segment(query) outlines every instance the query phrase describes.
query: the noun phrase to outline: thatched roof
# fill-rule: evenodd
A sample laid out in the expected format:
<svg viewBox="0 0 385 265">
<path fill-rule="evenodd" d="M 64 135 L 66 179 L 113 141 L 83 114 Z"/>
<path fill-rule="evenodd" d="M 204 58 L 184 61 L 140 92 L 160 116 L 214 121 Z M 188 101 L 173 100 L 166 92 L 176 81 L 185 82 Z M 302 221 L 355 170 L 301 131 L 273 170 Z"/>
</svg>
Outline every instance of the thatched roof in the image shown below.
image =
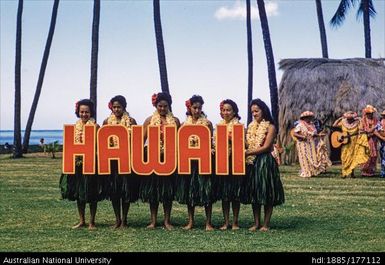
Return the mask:
<svg viewBox="0 0 385 265">
<path fill-rule="evenodd" d="M 362 58 L 344 59 L 339 60 L 335 59 L 308 59 L 284 59 L 279 62 L 280 68 L 284 71 L 279 88 L 279 99 L 280 111 L 279 115 L 280 133 L 280 138 L 283 144 L 288 142 L 287 134 L 293 125 L 293 122 L 299 118 L 300 113 L 306 110 L 310 110 L 314 112 L 317 118 L 324 119 L 330 116 L 327 124 L 331 125 L 334 120 L 340 116 L 346 111 L 351 110 L 356 111 L 360 115 L 363 108 L 368 104 L 374 105 L 379 112 L 385 109 L 385 70 L 384 59 L 366 59 Z"/>
</svg>

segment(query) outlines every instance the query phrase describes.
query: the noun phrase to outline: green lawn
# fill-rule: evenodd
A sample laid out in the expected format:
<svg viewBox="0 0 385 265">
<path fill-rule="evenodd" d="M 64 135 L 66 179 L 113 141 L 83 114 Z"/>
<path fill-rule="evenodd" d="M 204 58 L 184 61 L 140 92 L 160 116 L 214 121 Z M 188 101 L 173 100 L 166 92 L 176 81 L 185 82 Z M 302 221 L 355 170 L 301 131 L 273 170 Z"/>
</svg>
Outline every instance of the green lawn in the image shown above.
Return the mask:
<svg viewBox="0 0 385 265">
<path fill-rule="evenodd" d="M 149 219 L 148 204 L 138 203 L 132 204 L 129 213 L 129 228 L 114 230 L 110 227 L 114 221 L 113 211 L 109 200 L 98 203 L 97 221 L 97 230 L 91 232 L 87 229 L 75 230 L 70 229 L 78 220 L 76 203 L 61 200 L 58 185 L 61 168 L 61 160 L 44 157 L 30 157 L 11 161 L 8 155 L 2 155 L 0 159 L 0 251 L 101 251 L 105 252 L 124 251 L 178 251 L 265 252 L 286 251 L 290 252 L 369 251 L 385 251 L 385 179 L 376 178 L 340 179 L 338 167 L 334 167 L 326 174 L 310 179 L 298 178 L 298 166 L 282 166 L 281 171 L 286 197 L 286 203 L 274 209 L 270 232 L 248 232 L 252 222 L 251 206 L 242 205 L 240 216 L 241 230 L 204 232 L 204 208 L 196 208 L 196 227 L 190 231 L 181 230 L 187 219 L 187 211 L 185 206 L 173 203 L 172 220 L 175 226 L 174 231 L 166 231 L 160 227 L 154 230 L 145 229 Z M 222 223 L 221 203 L 216 203 L 213 208 L 213 224 L 217 229 Z M 160 226 L 163 215 L 160 206 L 159 224 Z"/>
</svg>

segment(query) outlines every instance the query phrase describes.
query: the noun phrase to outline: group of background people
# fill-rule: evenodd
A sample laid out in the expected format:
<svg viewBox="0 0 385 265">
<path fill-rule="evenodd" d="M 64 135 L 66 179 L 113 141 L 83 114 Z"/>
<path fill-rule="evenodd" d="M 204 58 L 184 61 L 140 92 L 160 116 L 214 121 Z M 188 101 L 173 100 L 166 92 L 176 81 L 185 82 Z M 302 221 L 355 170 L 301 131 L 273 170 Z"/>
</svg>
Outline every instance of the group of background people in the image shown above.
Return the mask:
<svg viewBox="0 0 385 265">
<path fill-rule="evenodd" d="M 184 229 L 191 229 L 194 225 L 194 211 L 196 206 L 204 206 L 206 215 L 205 229 L 209 231 L 214 229 L 211 220 L 213 203 L 221 200 L 224 220 L 223 225 L 218 229 L 225 230 L 230 228 L 234 230 L 239 229 L 239 218 L 240 204 L 251 204 L 255 221 L 249 231 L 268 231 L 274 206 L 283 204 L 285 200 L 284 192 L 276 159 L 272 156 L 273 146 L 276 136 L 276 128 L 269 109 L 261 99 L 255 99 L 249 105 L 254 120 L 248 125 L 245 142 L 246 175 L 234 175 L 230 173 L 226 176 L 206 175 L 199 174 L 198 161 L 192 160 L 190 174 L 185 175 L 174 173 L 169 176 L 160 176 L 154 173 L 149 176 L 141 176 L 134 173 L 128 174 L 118 174 L 118 161 L 111 161 L 111 174 L 107 176 L 89 175 L 82 175 L 82 162 L 81 157 L 76 157 L 76 165 L 75 174 L 62 174 L 60 180 L 62 198 L 77 201 L 77 205 L 80 222 L 72 228 L 86 227 L 85 214 L 86 203 L 90 204 L 90 218 L 89 229 L 95 229 L 95 218 L 98 201 L 106 199 L 111 200 L 115 217 L 114 228 L 123 228 L 128 226 L 127 219 L 130 203 L 140 200 L 150 205 L 150 223 L 147 228 L 156 228 L 159 203 L 163 204 L 165 229 L 172 229 L 171 218 L 172 202 L 176 201 L 187 206 L 188 222 Z M 204 102 L 201 96 L 194 95 L 185 102 L 186 108 L 186 119 L 181 126 L 180 120 L 171 113 L 172 97 L 166 93 L 157 93 L 152 96 L 152 104 L 156 110 L 144 121 L 144 144 L 146 142 L 148 126 L 160 126 L 160 143 L 161 157 L 164 146 L 163 137 L 165 125 L 172 125 L 178 128 L 186 124 L 197 124 L 205 126 L 215 135 L 212 124 L 202 110 Z M 125 97 L 119 95 L 112 98 L 108 105 L 111 112 L 110 116 L 104 120 L 103 125 L 118 125 L 130 128 L 137 123 L 135 119 L 129 115 Z M 93 124 L 99 127 L 94 118 L 95 114 L 94 103 L 87 98 L 76 103 L 76 115 L 79 119 L 75 123 L 75 143 L 84 143 L 83 129 L 86 124 Z M 218 123 L 227 125 L 229 139 L 231 139 L 233 125 L 241 123 L 237 104 L 229 98 L 220 102 L 220 113 L 222 120 Z M 199 138 L 192 136 L 190 140 L 190 147 L 199 146 Z M 116 146 L 118 139 L 111 137 L 110 147 Z M 143 146 L 145 158 L 147 153 L 147 144 Z M 264 217 L 261 221 L 261 210 L 264 205 Z M 233 218 L 230 224 L 230 208 L 232 208 Z M 212 156 L 213 161 L 216 153 L 213 147 Z M 229 152 L 229 163 L 231 168 L 231 152 Z M 212 141 L 212 147 L 216 142 Z"/>
<path fill-rule="evenodd" d="M 381 166 L 380 177 L 385 178 L 385 109 L 380 115 L 382 119 L 377 119 L 376 115 L 377 111 L 372 105 L 367 105 L 362 111 L 362 117 L 358 117 L 357 113 L 352 111 L 347 111 L 333 123 L 333 127 L 339 128 L 348 138 L 347 143 L 342 145 L 341 150 L 341 160 L 342 178 L 350 177 L 355 178 L 354 169 L 361 165 L 361 176 L 375 176 L 378 153 L 380 154 Z M 300 119 L 296 124 L 294 131 L 294 135 L 296 138 L 296 145 L 301 168 L 300 177 L 307 177 L 316 176 L 325 171 L 327 167 L 331 165 L 328 153 L 323 137 L 327 135 L 326 133 L 317 129 L 314 123 L 315 117 L 314 113 L 310 111 L 305 111 L 300 115 Z"/>
</svg>

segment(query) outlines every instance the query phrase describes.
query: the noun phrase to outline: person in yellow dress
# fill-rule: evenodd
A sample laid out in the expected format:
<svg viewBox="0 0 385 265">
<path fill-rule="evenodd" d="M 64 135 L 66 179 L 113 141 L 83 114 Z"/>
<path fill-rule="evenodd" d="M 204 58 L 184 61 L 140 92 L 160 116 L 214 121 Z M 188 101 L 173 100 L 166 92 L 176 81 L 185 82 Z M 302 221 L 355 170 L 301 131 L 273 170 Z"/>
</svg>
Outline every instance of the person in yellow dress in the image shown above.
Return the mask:
<svg viewBox="0 0 385 265">
<path fill-rule="evenodd" d="M 326 135 L 323 133 L 318 133 L 315 126 L 313 122 L 315 114 L 310 111 L 306 111 L 300 114 L 300 119 L 294 130 L 294 135 L 297 139 L 296 144 L 301 170 L 300 175 L 302 177 L 307 178 L 318 175 L 326 171 L 326 168 L 332 165 L 331 160 L 330 162 L 328 151 L 324 142 L 322 138 Z"/>
<path fill-rule="evenodd" d="M 349 111 L 345 113 L 339 118 L 334 122 L 333 127 L 337 127 L 341 128 L 342 132 L 350 135 L 357 134 L 351 137 L 346 145 L 342 145 L 341 150 L 342 176 L 342 178 L 349 177 L 354 177 L 354 169 L 358 166 L 366 163 L 369 159 L 368 152 L 369 147 L 368 143 L 367 134 L 358 134 L 360 131 L 360 120 L 357 116 L 357 112 Z"/>
</svg>

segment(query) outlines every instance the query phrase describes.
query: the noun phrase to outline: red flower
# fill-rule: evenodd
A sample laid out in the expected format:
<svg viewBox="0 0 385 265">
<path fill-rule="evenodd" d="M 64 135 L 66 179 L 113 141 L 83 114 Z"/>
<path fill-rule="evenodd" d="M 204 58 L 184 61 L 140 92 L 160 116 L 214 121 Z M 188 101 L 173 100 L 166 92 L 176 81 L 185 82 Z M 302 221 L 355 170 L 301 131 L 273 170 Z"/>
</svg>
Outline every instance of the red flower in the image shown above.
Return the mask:
<svg viewBox="0 0 385 265">
<path fill-rule="evenodd" d="M 75 113 L 77 113 L 78 112 L 79 102 L 77 101 L 75 105 Z"/>
<path fill-rule="evenodd" d="M 112 102 L 109 102 L 108 104 L 108 108 L 112 111 L 113 109 Z"/>
<path fill-rule="evenodd" d="M 186 109 L 187 107 L 187 112 L 190 112 L 191 105 L 191 101 L 190 100 L 186 100 L 185 103 Z"/>
<path fill-rule="evenodd" d="M 152 101 L 152 105 L 155 106 L 156 106 L 157 96 L 157 94 L 153 94 L 151 99 Z"/>
<path fill-rule="evenodd" d="M 220 115 L 223 119 L 224 117 L 222 113 L 224 105 L 224 101 L 221 101 L 220 106 Z"/>
</svg>

